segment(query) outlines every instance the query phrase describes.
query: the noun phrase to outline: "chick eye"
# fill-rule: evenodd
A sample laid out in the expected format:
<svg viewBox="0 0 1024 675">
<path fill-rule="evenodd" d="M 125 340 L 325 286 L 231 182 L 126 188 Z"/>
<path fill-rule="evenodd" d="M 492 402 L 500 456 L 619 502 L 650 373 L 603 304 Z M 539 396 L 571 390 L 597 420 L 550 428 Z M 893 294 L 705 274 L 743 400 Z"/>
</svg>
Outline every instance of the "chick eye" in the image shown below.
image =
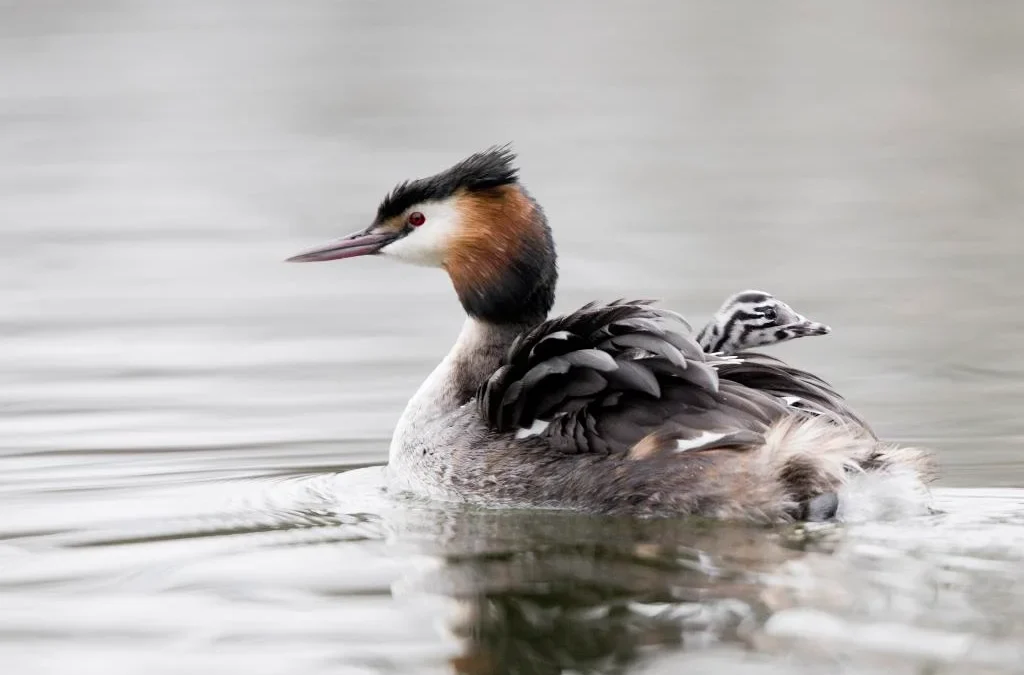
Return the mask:
<svg viewBox="0 0 1024 675">
<path fill-rule="evenodd" d="M 777 313 L 775 309 L 771 308 L 763 309 L 763 313 L 764 318 L 770 321 L 775 321 L 777 318 Z"/>
<path fill-rule="evenodd" d="M 407 221 L 410 225 L 414 227 L 418 227 L 424 224 L 426 219 L 423 213 L 416 211 L 418 212 L 413 212 L 408 216 Z"/>
</svg>

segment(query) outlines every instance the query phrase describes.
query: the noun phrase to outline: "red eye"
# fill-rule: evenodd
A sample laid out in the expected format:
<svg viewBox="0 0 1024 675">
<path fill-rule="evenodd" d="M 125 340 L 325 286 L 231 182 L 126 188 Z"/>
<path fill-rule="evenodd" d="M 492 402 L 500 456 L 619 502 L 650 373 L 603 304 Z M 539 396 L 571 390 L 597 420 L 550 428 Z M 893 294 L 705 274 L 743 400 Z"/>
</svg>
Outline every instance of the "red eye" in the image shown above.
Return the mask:
<svg viewBox="0 0 1024 675">
<path fill-rule="evenodd" d="M 407 219 L 409 224 L 414 227 L 418 227 L 424 224 L 426 219 L 423 213 L 419 212 L 412 212 Z"/>
</svg>

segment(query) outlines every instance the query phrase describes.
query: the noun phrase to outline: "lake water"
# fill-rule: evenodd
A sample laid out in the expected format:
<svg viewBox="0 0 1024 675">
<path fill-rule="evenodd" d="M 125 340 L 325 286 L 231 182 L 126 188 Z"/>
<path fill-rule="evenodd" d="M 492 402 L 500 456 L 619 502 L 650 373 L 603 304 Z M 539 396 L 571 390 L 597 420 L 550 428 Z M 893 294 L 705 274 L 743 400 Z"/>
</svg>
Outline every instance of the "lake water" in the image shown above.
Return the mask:
<svg viewBox="0 0 1024 675">
<path fill-rule="evenodd" d="M 1024 281 L 1024 6 L 1016 2 L 609 2 L 521 3 L 221 0 L 8 0 L 0 12 L 0 665 L 18 675 L 69 673 L 523 673 L 1019 673 L 1024 659 L 1024 489 L 1024 319 L 1020 290 Z M 676 521 L 641 522 L 566 514 L 478 511 L 396 500 L 382 491 L 381 472 L 391 431 L 406 399 L 447 349 L 461 325 L 460 310 L 443 274 L 376 259 L 297 267 L 280 262 L 300 249 L 367 224 L 381 196 L 398 180 L 433 173 L 479 148 L 514 140 L 525 183 L 548 210 L 562 257 L 558 310 L 619 296 L 653 297 L 701 322 L 730 293 L 750 286 L 772 291 L 835 332 L 772 350 L 832 381 L 887 438 L 936 448 L 944 473 L 935 494 L 941 514 L 908 522 L 770 529 Z"/>
</svg>

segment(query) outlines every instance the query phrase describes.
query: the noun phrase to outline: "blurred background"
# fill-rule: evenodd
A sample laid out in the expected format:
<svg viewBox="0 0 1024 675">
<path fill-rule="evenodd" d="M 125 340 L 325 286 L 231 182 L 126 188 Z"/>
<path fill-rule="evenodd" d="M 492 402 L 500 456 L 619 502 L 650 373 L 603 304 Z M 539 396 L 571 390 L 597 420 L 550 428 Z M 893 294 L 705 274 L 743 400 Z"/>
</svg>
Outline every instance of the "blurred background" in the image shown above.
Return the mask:
<svg viewBox="0 0 1024 675">
<path fill-rule="evenodd" d="M 1014 0 L 866 2 L 439 2 L 347 0 L 0 0 L 0 659 L 19 673 L 96 672 L 665 672 L 690 671 L 820 672 L 925 667 L 1014 672 L 1024 619 L 1011 600 L 1021 593 L 1019 492 L 994 490 L 1024 484 L 1020 286 L 1024 281 L 1024 6 Z M 519 154 L 524 182 L 548 211 L 561 256 L 560 311 L 594 299 L 655 297 L 701 324 L 730 293 L 749 287 L 771 291 L 835 333 L 779 346 L 772 351 L 831 380 L 886 438 L 935 447 L 943 467 L 941 495 L 982 520 L 942 520 L 919 542 L 908 529 L 861 531 L 809 558 L 772 533 L 725 530 L 722 534 L 567 517 L 468 514 L 426 506 L 396 511 L 379 497 L 379 471 L 347 471 L 382 463 L 401 407 L 455 338 L 462 313 L 443 274 L 373 259 L 300 267 L 280 262 L 302 248 L 364 226 L 395 182 L 436 172 L 476 150 L 510 140 Z M 829 602 L 777 597 L 778 575 L 816 585 Z M 879 634 L 900 635 L 896 658 Z"/>
</svg>

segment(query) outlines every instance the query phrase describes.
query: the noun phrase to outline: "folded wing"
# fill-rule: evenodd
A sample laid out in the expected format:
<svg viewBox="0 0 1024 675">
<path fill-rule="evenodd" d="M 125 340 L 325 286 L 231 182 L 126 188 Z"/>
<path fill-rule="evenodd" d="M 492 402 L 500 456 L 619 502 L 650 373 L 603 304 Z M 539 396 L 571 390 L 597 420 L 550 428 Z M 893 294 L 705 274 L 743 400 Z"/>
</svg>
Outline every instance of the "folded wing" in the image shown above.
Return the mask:
<svg viewBox="0 0 1024 675">
<path fill-rule="evenodd" d="M 571 314 L 548 320 L 521 336 L 512 344 L 502 364 L 478 390 L 479 413 L 496 432 L 515 432 L 518 438 L 541 437 L 555 451 L 563 453 L 641 453 L 646 445 L 686 453 L 727 448 L 743 449 L 757 444 L 770 424 L 787 414 L 830 415 L 839 420 L 865 426 L 826 382 L 765 355 L 748 353 L 729 358 L 706 354 L 692 337 L 690 328 L 678 314 L 653 307 L 649 301 L 619 301 L 606 304 L 590 304 Z"/>
</svg>

